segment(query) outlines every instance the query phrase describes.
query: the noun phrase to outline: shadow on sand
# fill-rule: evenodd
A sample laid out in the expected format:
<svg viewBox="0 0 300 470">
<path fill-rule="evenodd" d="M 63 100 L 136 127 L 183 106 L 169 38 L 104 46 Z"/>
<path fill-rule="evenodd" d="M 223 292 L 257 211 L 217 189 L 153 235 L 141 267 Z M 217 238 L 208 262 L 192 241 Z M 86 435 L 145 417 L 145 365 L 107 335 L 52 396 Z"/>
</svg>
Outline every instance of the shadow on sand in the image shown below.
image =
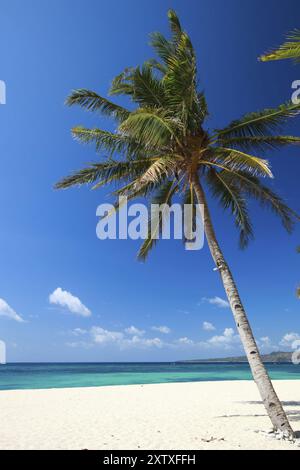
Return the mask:
<svg viewBox="0 0 300 470">
<path fill-rule="evenodd" d="M 283 401 L 281 402 L 284 408 L 285 407 L 297 407 L 297 408 L 290 410 L 285 410 L 288 417 L 291 422 L 295 422 L 300 421 L 300 401 Z M 249 417 L 264 417 L 268 414 L 264 413 L 262 414 L 245 414 L 227 415 L 219 416 L 220 418 Z M 237 402 L 242 404 L 259 405 L 263 405 L 262 401 L 246 401 L 248 402 L 240 401 L 242 402 Z M 300 431 L 295 431 L 295 434 L 296 438 L 300 438 Z"/>
<path fill-rule="evenodd" d="M 285 407 L 297 407 L 297 408 L 290 410 L 285 410 L 287 415 L 288 416 L 290 421 L 300 421 L 300 401 L 283 401 L 281 402 L 284 408 Z M 256 405 L 260 405 L 264 404 L 260 401 L 249 401 L 247 402 L 240 402 L 243 403 Z M 266 416 L 266 414 L 262 415 L 259 416 Z"/>
</svg>

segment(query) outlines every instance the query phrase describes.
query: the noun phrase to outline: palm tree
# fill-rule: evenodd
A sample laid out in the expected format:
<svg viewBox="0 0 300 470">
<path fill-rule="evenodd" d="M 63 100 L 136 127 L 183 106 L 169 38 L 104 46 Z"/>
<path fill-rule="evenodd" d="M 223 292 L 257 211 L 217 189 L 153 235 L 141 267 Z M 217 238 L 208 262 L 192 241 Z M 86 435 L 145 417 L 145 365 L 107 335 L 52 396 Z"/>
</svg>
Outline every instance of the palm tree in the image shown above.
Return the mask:
<svg viewBox="0 0 300 470">
<path fill-rule="evenodd" d="M 259 60 L 264 61 L 262 62 L 270 61 L 288 59 L 292 59 L 296 63 L 300 63 L 300 30 L 296 29 L 287 36 L 287 41 L 284 43 L 277 49 L 272 50 L 264 55 L 260 56 Z"/>
<path fill-rule="evenodd" d="M 263 402 L 275 430 L 282 432 L 282 436 L 292 438 L 293 432 L 263 363 L 233 277 L 216 237 L 207 202 L 206 192 L 208 187 L 224 209 L 229 211 L 240 234 L 240 244 L 243 248 L 254 235 L 247 208 L 247 199 L 252 198 L 278 215 L 287 231 L 291 231 L 297 215 L 271 189 L 262 183 L 261 178 L 273 178 L 268 161 L 248 152 L 263 151 L 300 143 L 300 137 L 277 135 L 276 131 L 289 119 L 299 114 L 300 106 L 288 102 L 276 108 L 248 114 L 228 125 L 209 134 L 205 126 L 208 110 L 204 93 L 197 90 L 197 70 L 195 53 L 189 36 L 182 30 L 179 20 L 174 11 L 169 11 L 168 15 L 172 34 L 170 41 L 158 32 L 152 34 L 151 43 L 158 57 L 145 63 L 140 67 L 128 68 L 113 80 L 109 95 L 124 95 L 130 98 L 135 105 L 132 109 L 126 109 L 92 91 L 84 89 L 74 90 L 65 102 L 70 106 L 78 105 L 87 110 L 111 117 L 116 121 L 117 129 L 114 133 L 106 130 L 75 127 L 72 131 L 73 137 L 83 143 L 94 143 L 97 151 L 106 155 L 106 160 L 94 163 L 65 178 L 55 185 L 58 189 L 79 185 L 91 184 L 96 188 L 115 183 L 114 197 L 126 196 L 130 199 L 144 197 L 157 204 L 170 204 L 174 196 L 182 198 L 182 204 L 202 205 L 206 238 L 214 262 L 223 282 L 240 337 Z M 157 240 L 149 228 L 148 236 L 139 252 L 139 259 L 144 260 Z M 161 214 L 157 232 L 161 230 L 163 219 Z"/>
</svg>

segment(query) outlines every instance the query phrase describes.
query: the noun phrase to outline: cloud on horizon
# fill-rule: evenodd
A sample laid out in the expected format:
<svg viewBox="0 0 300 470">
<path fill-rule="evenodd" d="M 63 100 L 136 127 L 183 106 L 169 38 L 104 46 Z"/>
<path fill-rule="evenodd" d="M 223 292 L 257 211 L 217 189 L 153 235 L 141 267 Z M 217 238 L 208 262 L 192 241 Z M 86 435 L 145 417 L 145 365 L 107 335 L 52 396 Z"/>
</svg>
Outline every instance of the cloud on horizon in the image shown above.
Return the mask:
<svg viewBox="0 0 300 470">
<path fill-rule="evenodd" d="M 300 348 L 300 336 L 298 333 L 292 332 L 290 333 L 286 333 L 281 340 L 279 344 L 279 345 L 284 347 L 285 348 L 296 350 L 296 349 Z"/>
<path fill-rule="evenodd" d="M 77 337 L 75 341 L 71 341 L 64 344 L 73 348 L 78 347 L 87 348 L 112 346 L 116 347 L 120 350 L 135 348 L 136 349 L 160 349 L 165 348 L 170 350 L 187 351 L 197 354 L 203 352 L 210 353 L 210 357 L 217 357 L 217 355 L 224 353 L 240 355 L 244 354 L 240 338 L 235 329 L 230 327 L 224 329 L 222 333 L 212 335 L 206 340 L 199 340 L 184 336 L 167 341 L 161 338 L 148 336 L 147 331 L 136 326 L 132 325 L 126 328 L 118 330 L 112 330 L 104 328 L 101 326 L 94 326 L 89 329 L 76 328 L 68 332 L 69 335 Z M 257 339 L 257 343 L 262 353 L 267 353 L 279 350 L 281 345 L 290 350 L 295 350 L 300 348 L 300 334 L 293 332 L 284 335 L 282 339 L 279 343 L 274 343 L 269 336 L 262 336 Z M 165 326 L 149 328 L 148 334 L 152 330 L 165 334 L 169 333 L 171 329 Z M 204 321 L 202 326 L 204 331 L 209 332 L 215 332 L 216 328 L 212 323 Z"/>
<path fill-rule="evenodd" d="M 111 330 L 106 329 L 100 326 L 94 326 L 89 330 L 83 330 L 80 328 L 76 328 L 70 333 L 74 336 L 85 336 L 83 341 L 65 343 L 71 347 L 84 347 L 103 346 L 113 345 L 117 347 L 121 350 L 132 348 L 142 349 L 149 348 L 157 348 L 180 349 L 188 347 L 190 351 L 192 347 L 195 353 L 209 350 L 218 352 L 232 350 L 236 348 L 238 353 L 241 346 L 239 337 L 235 332 L 233 328 L 225 328 L 222 335 L 215 335 L 211 337 L 206 341 L 196 340 L 186 337 L 181 337 L 168 342 L 156 337 L 146 337 L 146 331 L 133 326 L 124 329 L 119 331 Z M 162 330 L 166 334 L 171 331 L 169 327 L 155 327 L 160 333 Z M 210 323 L 210 329 L 206 331 L 211 331 L 214 326 Z"/>
<path fill-rule="evenodd" d="M 130 327 L 124 330 L 128 337 L 123 332 L 117 331 L 111 331 L 98 326 L 95 326 L 91 328 L 90 332 L 92 340 L 94 343 L 102 345 L 113 344 L 117 345 L 120 349 L 124 349 L 132 347 L 143 348 L 156 347 L 160 348 L 166 345 L 158 338 L 144 338 L 143 336 L 145 332 L 135 327 Z M 138 334 L 134 334 L 134 330 L 138 330 Z"/>
</svg>

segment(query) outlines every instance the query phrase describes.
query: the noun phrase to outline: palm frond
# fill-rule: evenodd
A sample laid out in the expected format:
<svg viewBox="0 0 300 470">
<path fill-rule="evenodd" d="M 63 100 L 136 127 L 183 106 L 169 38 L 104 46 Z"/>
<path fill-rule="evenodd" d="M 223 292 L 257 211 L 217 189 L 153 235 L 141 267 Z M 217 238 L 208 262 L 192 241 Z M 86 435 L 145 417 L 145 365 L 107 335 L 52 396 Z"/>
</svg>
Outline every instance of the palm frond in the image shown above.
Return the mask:
<svg viewBox="0 0 300 470">
<path fill-rule="evenodd" d="M 229 171 L 225 168 L 221 168 L 226 171 L 226 177 L 228 181 L 232 181 L 247 197 L 252 197 L 258 201 L 262 206 L 271 209 L 280 219 L 285 229 L 290 233 L 294 226 L 296 220 L 299 220 L 299 216 L 290 208 L 287 205 L 282 199 L 282 198 L 275 193 L 269 188 L 261 183 L 259 179 L 244 172 Z"/>
<path fill-rule="evenodd" d="M 111 160 L 101 163 L 94 163 L 87 167 L 75 172 L 69 176 L 63 179 L 55 185 L 55 189 L 65 189 L 74 186 L 80 186 L 86 184 L 98 183 L 94 188 L 97 188 L 109 183 L 114 180 L 130 179 L 138 177 L 144 173 L 153 162 L 151 159 L 143 159 L 145 160 L 125 161 L 119 161 Z"/>
<path fill-rule="evenodd" d="M 234 218 L 236 226 L 240 234 L 240 247 L 245 248 L 248 244 L 250 239 L 253 238 L 253 232 L 245 198 L 243 195 L 242 190 L 234 181 L 230 173 L 225 171 L 217 172 L 212 169 L 207 174 L 207 181 L 214 197 L 219 199 L 221 206 L 226 210 L 230 210 Z"/>
<path fill-rule="evenodd" d="M 181 159 L 179 156 L 177 158 L 172 155 L 165 155 L 167 156 L 160 157 L 155 160 L 139 178 L 136 183 L 136 188 L 138 188 L 146 183 L 150 182 L 154 183 L 158 183 L 163 180 L 167 177 L 174 176 L 179 170 L 178 166 Z"/>
<path fill-rule="evenodd" d="M 178 16 L 174 10 L 170 9 L 168 12 L 168 16 L 171 32 L 172 30 L 173 36 L 173 44 L 174 42 L 176 46 L 177 45 L 182 33 L 182 30 L 179 18 L 178 17 Z"/>
<path fill-rule="evenodd" d="M 155 77 L 150 66 L 144 64 L 141 68 L 137 67 L 132 75 L 132 82 L 134 90 L 133 98 L 135 102 L 139 103 L 141 107 L 145 106 L 148 107 L 163 108 L 165 104 L 165 89 L 162 81 Z"/>
<path fill-rule="evenodd" d="M 176 48 L 173 42 L 172 41 L 168 41 L 160 32 L 155 32 L 150 35 L 150 44 L 153 48 L 157 54 L 158 56 L 163 62 L 166 66 L 168 66 L 168 62 L 170 58 L 175 54 Z"/>
<path fill-rule="evenodd" d="M 223 146 L 237 148 L 235 147 L 242 149 L 246 151 L 256 150 L 262 152 L 269 150 L 275 150 L 284 146 L 293 145 L 300 145 L 300 137 L 288 136 L 267 136 L 251 136 L 243 137 L 223 138 L 219 140 L 220 144 Z"/>
<path fill-rule="evenodd" d="M 106 214 L 103 218 L 108 218 L 116 212 L 120 210 L 124 203 L 137 198 L 142 197 L 147 197 L 156 190 L 159 184 L 151 182 L 146 182 L 142 185 L 137 188 L 136 187 L 137 180 L 135 180 L 113 192 L 113 195 L 118 197 L 117 198 L 113 205 L 114 210 Z M 127 199 L 122 199 L 122 196 L 126 198 Z"/>
<path fill-rule="evenodd" d="M 273 213 L 281 219 L 282 224 L 287 231 L 287 232 L 291 233 L 294 227 L 296 220 L 299 220 L 299 216 L 284 202 L 282 198 L 269 188 L 261 183 L 258 178 L 250 177 L 246 175 L 239 174 L 238 176 L 242 183 L 243 190 L 250 196 L 258 200 L 262 206 L 271 209 Z"/>
<path fill-rule="evenodd" d="M 239 171 L 243 171 L 255 176 L 268 177 L 272 178 L 273 176 L 268 161 L 248 154 L 239 150 L 221 147 L 219 147 L 210 151 L 210 158 L 207 154 L 208 161 L 213 164 L 218 164 L 220 163 L 229 170 Z M 206 162 L 201 160 L 200 160 L 200 164 Z"/>
<path fill-rule="evenodd" d="M 110 94 L 114 95 L 118 94 L 129 95 L 135 103 L 136 103 L 141 107 L 145 106 L 150 107 L 163 108 L 165 101 L 165 90 L 162 82 L 153 72 L 153 67 L 149 62 L 145 62 L 142 67 L 131 68 L 127 69 L 114 79 L 110 89 Z"/>
<path fill-rule="evenodd" d="M 206 99 L 204 92 L 200 92 L 197 97 L 198 99 L 200 114 L 200 123 L 203 123 L 204 121 L 209 115 L 208 107 Z"/>
<path fill-rule="evenodd" d="M 88 129 L 81 126 L 77 126 L 72 129 L 72 134 L 75 140 L 77 140 L 85 144 L 95 143 L 97 151 L 106 150 L 111 155 L 116 152 L 122 152 L 127 150 L 128 146 L 133 143 L 130 139 L 123 135 L 117 133 L 113 133 L 96 128 L 94 129 Z"/>
<path fill-rule="evenodd" d="M 287 36 L 287 41 L 278 48 L 274 49 L 259 57 L 262 62 L 271 61 L 281 60 L 286 59 L 292 59 L 296 63 L 300 63 L 300 30 L 295 30 Z"/>
<path fill-rule="evenodd" d="M 127 95 L 132 96 L 134 93 L 134 88 L 132 84 L 132 76 L 135 71 L 136 67 L 128 67 L 122 72 L 114 78 L 111 84 L 109 91 L 109 95 Z"/>
<path fill-rule="evenodd" d="M 90 144 L 94 142 L 97 152 L 106 151 L 111 158 L 115 153 L 124 154 L 128 160 L 134 158 L 139 158 L 153 155 L 153 152 L 151 148 L 143 147 L 142 143 L 138 142 L 126 135 L 116 132 L 114 133 L 97 128 L 93 129 L 88 129 L 81 126 L 78 126 L 72 129 L 72 134 L 74 139 L 84 144 Z"/>
<path fill-rule="evenodd" d="M 122 121 L 128 117 L 129 111 L 123 107 L 113 103 L 105 98 L 92 91 L 85 89 L 78 89 L 73 91 L 67 98 L 65 104 L 68 106 L 78 105 L 87 110 L 92 112 L 97 111 L 104 115 L 110 116 L 120 121 Z"/>
<path fill-rule="evenodd" d="M 272 109 L 268 109 L 258 112 L 247 114 L 240 119 L 234 121 L 227 127 L 216 131 L 216 137 L 220 140 L 226 137 L 251 137 L 267 135 L 279 130 L 286 121 L 291 118 L 297 116 L 300 112 L 300 104 L 294 104 L 291 102 L 282 105 L 277 108 Z"/>
<path fill-rule="evenodd" d="M 175 53 L 169 57 L 167 71 L 163 79 L 163 81 L 168 99 L 169 108 L 185 123 L 185 127 L 194 133 L 199 127 L 200 104 L 198 100 L 198 96 L 196 82 L 197 71 L 195 55 L 191 49 L 190 40 L 186 33 L 182 33 L 178 42 Z"/>
<path fill-rule="evenodd" d="M 144 185 L 139 184 L 138 186 L 139 178 L 136 178 L 129 183 L 124 186 L 122 186 L 111 193 L 115 196 L 125 196 L 129 198 L 130 199 L 137 197 L 147 197 L 156 189 L 160 186 L 161 182 L 156 182 L 148 181 L 143 184 Z"/>
<path fill-rule="evenodd" d="M 154 71 L 156 71 L 163 75 L 165 74 L 167 70 L 166 66 L 157 60 L 155 59 L 150 59 L 144 62 L 144 64 L 145 66 L 149 67 Z"/>
<path fill-rule="evenodd" d="M 120 125 L 119 130 L 130 136 L 134 139 L 142 143 L 147 147 L 158 147 L 167 146 L 176 141 L 177 143 L 182 127 L 182 123 L 177 119 L 170 117 L 169 113 L 163 110 L 147 108 L 140 108 L 136 111 L 131 113 L 127 119 Z"/>
<path fill-rule="evenodd" d="M 138 260 L 145 261 L 149 253 L 154 246 L 157 242 L 162 229 L 166 213 L 167 208 L 171 205 L 172 197 L 177 190 L 178 184 L 176 180 L 172 181 L 166 181 L 159 189 L 156 194 L 151 201 L 151 207 L 153 204 L 158 205 L 165 205 L 160 213 L 151 214 L 151 218 L 149 222 L 148 231 L 148 235 L 141 247 L 138 254 Z"/>
</svg>

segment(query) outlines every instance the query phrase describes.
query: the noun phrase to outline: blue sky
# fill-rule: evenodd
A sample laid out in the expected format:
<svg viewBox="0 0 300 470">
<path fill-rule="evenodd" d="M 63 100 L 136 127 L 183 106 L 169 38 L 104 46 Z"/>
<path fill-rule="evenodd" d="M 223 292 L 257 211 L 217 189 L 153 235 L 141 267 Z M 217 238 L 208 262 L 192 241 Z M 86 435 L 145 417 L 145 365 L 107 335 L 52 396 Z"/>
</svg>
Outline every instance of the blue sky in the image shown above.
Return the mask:
<svg viewBox="0 0 300 470">
<path fill-rule="evenodd" d="M 224 299 L 223 289 L 206 247 L 198 252 L 185 252 L 180 241 L 161 241 L 145 265 L 135 261 L 139 241 L 101 241 L 96 238 L 96 207 L 107 199 L 105 190 L 91 192 L 88 188 L 54 191 L 53 186 L 57 180 L 96 158 L 92 148 L 84 147 L 72 140 L 69 129 L 75 125 L 107 127 L 110 123 L 97 116 L 91 116 L 79 109 L 65 107 L 63 103 L 70 90 L 82 87 L 92 89 L 105 96 L 112 78 L 126 66 L 137 65 L 153 55 L 148 43 L 148 33 L 157 30 L 167 33 L 166 11 L 171 7 L 179 13 L 182 23 L 191 36 L 198 55 L 200 87 L 205 90 L 211 115 L 209 127 L 220 127 L 247 112 L 278 105 L 290 99 L 292 82 L 300 78 L 300 67 L 287 62 L 259 63 L 256 57 L 271 46 L 280 44 L 285 33 L 299 26 L 300 6 L 298 0 L 275 1 L 205 0 L 176 1 L 146 0 L 109 1 L 86 0 L 84 7 L 81 1 L 1 0 L 0 59 L 0 79 L 6 82 L 8 103 L 0 106 L 1 137 L 0 210 L 1 219 L 0 242 L 0 338 L 7 342 L 9 361 L 116 361 L 167 360 L 235 354 L 241 352 L 230 310 L 216 298 Z M 255 206 L 251 208 L 257 238 L 246 251 L 239 251 L 233 222 L 210 200 L 217 233 L 236 279 L 256 337 L 270 349 L 278 345 L 286 333 L 300 333 L 299 302 L 295 297 L 295 289 L 299 280 L 299 260 L 294 248 L 300 243 L 300 229 L 288 237 L 273 215 Z M 299 149 L 295 148 L 269 154 L 276 178 L 272 185 L 299 212 Z M 291 123 L 286 132 L 300 135 L 300 117 Z"/>
</svg>

